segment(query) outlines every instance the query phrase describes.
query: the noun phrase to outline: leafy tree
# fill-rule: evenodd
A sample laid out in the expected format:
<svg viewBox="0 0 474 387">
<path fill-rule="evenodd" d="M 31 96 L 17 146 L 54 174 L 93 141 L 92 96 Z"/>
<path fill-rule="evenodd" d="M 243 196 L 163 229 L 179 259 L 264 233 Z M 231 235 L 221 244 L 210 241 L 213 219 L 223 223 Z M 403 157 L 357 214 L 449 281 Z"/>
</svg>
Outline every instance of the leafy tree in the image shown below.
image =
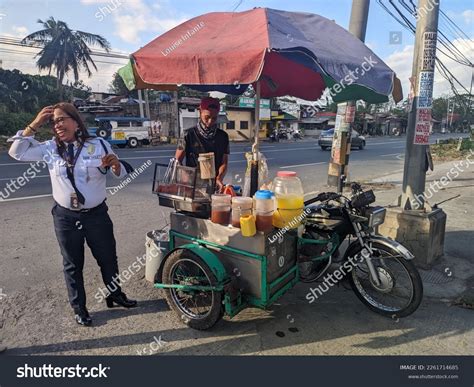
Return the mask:
<svg viewBox="0 0 474 387">
<path fill-rule="evenodd" d="M 123 80 L 120 75 L 116 72 L 113 76 L 113 80 L 109 86 L 109 90 L 115 94 L 120 95 L 129 96 L 131 93 L 126 86 Z"/>
<path fill-rule="evenodd" d="M 64 77 L 71 71 L 73 72 L 75 81 L 79 81 L 79 74 L 80 70 L 85 70 L 89 78 L 92 74 L 89 64 L 96 70 L 98 70 L 91 56 L 91 50 L 88 45 L 96 45 L 104 49 L 108 52 L 110 48 L 110 43 L 102 36 L 77 30 L 71 30 L 65 22 L 50 17 L 47 21 L 37 20 L 44 28 L 27 36 L 22 40 L 22 44 L 29 45 L 36 45 L 40 44 L 43 48 L 38 54 L 37 67 L 41 70 L 49 70 L 49 75 L 54 68 L 56 73 L 57 81 L 57 87 L 60 93 L 60 99 L 62 99 Z"/>
</svg>

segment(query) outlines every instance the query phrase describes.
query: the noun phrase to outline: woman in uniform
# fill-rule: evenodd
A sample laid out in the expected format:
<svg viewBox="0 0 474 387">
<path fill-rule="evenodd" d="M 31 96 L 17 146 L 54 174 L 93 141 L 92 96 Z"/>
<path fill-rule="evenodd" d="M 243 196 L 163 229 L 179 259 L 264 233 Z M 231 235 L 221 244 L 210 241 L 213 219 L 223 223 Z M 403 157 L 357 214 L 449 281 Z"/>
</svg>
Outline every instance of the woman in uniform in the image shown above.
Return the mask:
<svg viewBox="0 0 474 387">
<path fill-rule="evenodd" d="M 106 299 L 107 306 L 112 307 L 116 304 L 128 308 L 137 306 L 137 302 L 126 297 L 118 282 L 119 274 L 113 226 L 106 203 L 106 174 L 110 171 L 115 178 L 123 178 L 131 169 L 130 165 L 118 159 L 107 141 L 90 136 L 76 108 L 70 103 L 61 103 L 42 109 L 32 123 L 13 137 L 13 143 L 9 151 L 10 156 L 19 161 L 44 161 L 48 164 L 55 204 L 52 209 L 55 231 L 63 259 L 64 273 L 70 302 L 75 314 L 75 321 L 82 326 L 90 326 L 92 321 L 86 306 L 86 296 L 83 277 L 84 255 L 85 240 L 100 268 L 103 281 L 110 293 Z M 41 126 L 51 120 L 54 126 L 54 139 L 43 142 L 35 141 L 34 136 Z"/>
</svg>

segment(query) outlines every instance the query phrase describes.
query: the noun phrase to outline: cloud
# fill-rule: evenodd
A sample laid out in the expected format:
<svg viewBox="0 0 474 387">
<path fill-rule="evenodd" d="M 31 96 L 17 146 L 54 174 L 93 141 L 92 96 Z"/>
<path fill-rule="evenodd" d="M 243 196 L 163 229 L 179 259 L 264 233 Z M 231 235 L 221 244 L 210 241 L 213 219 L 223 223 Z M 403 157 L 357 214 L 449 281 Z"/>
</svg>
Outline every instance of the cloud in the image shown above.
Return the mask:
<svg viewBox="0 0 474 387">
<path fill-rule="evenodd" d="M 109 3 L 112 1 L 110 0 L 80 0 L 81 4 L 88 5 L 102 4 Z"/>
<path fill-rule="evenodd" d="M 413 53 L 414 45 L 405 45 L 402 50 L 397 50 L 384 59 L 385 63 L 395 71 L 402 84 L 404 97 L 407 97 L 410 90 L 409 83 L 409 79 L 412 73 Z M 471 71 L 468 71 L 469 67 L 458 63 L 447 57 L 438 51 L 437 56 L 466 89 L 469 89 L 471 78 Z M 451 86 L 436 68 L 435 73 L 433 96 L 438 97 L 444 94 L 452 94 Z M 467 39 L 457 39 L 452 42 L 467 58 L 472 58 L 472 53 L 474 49 L 474 42 Z M 456 83 L 454 84 L 460 93 L 466 92 Z"/>
<path fill-rule="evenodd" d="M 462 15 L 466 24 L 469 25 L 471 25 L 474 21 L 474 10 L 467 10 L 463 12 Z"/>
<path fill-rule="evenodd" d="M 129 1 L 119 0 L 81 0 L 82 5 L 97 6 L 97 10 L 95 16 L 99 22 L 109 19 L 113 22 L 115 28 L 113 33 L 126 43 L 137 44 L 141 43 L 141 33 L 148 32 L 163 33 L 172 28 L 189 19 L 184 17 L 177 17 L 173 14 L 173 10 L 166 1 L 159 3 L 155 3 L 150 6 L 145 3 L 144 0 L 133 0 Z M 158 11 L 160 16 L 157 18 Z"/>
<path fill-rule="evenodd" d="M 5 36 L 17 38 L 21 38 L 21 39 L 28 35 L 29 32 L 27 28 L 23 26 L 12 26 L 11 28 L 11 32 L 9 33 L 4 33 L 1 35 Z"/>
</svg>

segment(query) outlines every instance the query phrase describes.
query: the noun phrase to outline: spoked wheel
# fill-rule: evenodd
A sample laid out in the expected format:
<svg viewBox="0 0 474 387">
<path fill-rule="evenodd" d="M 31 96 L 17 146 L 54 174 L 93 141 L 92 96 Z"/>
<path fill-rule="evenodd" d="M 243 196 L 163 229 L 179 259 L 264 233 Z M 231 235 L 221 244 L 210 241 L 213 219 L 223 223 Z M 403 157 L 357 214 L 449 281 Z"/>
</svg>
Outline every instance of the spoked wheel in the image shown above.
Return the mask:
<svg viewBox="0 0 474 387">
<path fill-rule="evenodd" d="M 222 292 L 211 290 L 182 290 L 173 288 L 165 289 L 166 298 L 169 305 L 177 314 L 183 322 L 193 329 L 204 330 L 211 328 L 223 316 L 222 299 Z M 163 282 L 167 284 L 209 287 L 216 286 L 218 282 L 215 276 L 205 262 L 198 256 L 188 250 L 179 250 L 172 253 L 166 261 L 163 270 Z"/>
<path fill-rule="evenodd" d="M 423 288 L 420 276 L 416 268 L 412 262 L 404 259 L 398 251 L 378 243 L 372 242 L 372 251 L 371 260 L 380 280 L 379 284 L 375 283 L 371 275 L 365 259 L 361 255 L 362 248 L 360 248 L 354 256 L 354 261 L 358 262 L 354 268 L 349 279 L 352 287 L 358 298 L 370 309 L 377 313 L 394 318 L 405 317 L 411 314 L 417 309 L 421 302 L 423 294 Z"/>
</svg>

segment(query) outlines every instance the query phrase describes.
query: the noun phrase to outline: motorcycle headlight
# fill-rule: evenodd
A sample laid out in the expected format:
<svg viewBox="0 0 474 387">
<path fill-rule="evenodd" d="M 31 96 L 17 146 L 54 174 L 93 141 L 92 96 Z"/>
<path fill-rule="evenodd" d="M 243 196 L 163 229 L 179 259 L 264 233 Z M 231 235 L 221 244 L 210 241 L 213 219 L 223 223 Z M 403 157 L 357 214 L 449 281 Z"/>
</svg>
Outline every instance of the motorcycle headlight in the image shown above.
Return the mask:
<svg viewBox="0 0 474 387">
<path fill-rule="evenodd" d="M 386 209 L 382 207 L 370 207 L 365 210 L 365 216 L 369 219 L 368 224 L 368 226 L 372 228 L 379 225 L 384 223 L 386 213 Z"/>
</svg>

